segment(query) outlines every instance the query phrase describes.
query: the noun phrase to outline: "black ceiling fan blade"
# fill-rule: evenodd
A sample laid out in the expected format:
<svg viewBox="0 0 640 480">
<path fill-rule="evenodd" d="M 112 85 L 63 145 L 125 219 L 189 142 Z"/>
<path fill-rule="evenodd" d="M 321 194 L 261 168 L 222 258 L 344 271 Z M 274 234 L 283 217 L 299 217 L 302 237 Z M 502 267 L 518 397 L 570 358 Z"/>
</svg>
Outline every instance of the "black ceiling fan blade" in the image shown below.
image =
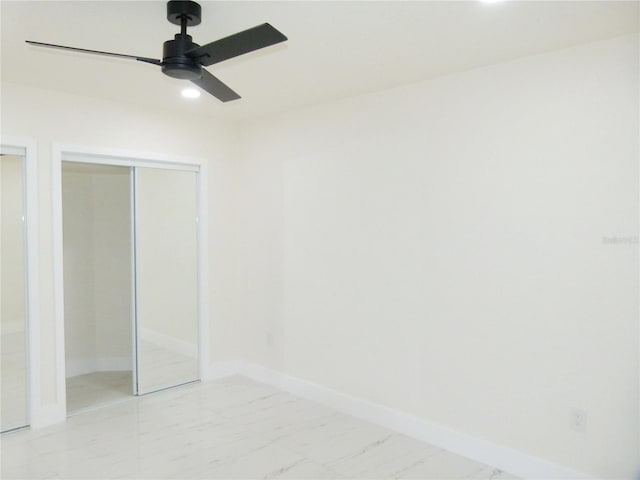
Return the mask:
<svg viewBox="0 0 640 480">
<path fill-rule="evenodd" d="M 269 24 L 266 23 L 255 27 L 229 36 L 191 50 L 187 51 L 186 55 L 204 66 L 208 66 L 229 59 L 263 48 L 288 40 L 287 37 Z"/>
<path fill-rule="evenodd" d="M 161 60 L 151 58 L 108 52 L 93 50 L 79 48 L 45 43 L 27 40 L 26 43 L 37 46 L 58 49 L 78 52 L 82 53 L 95 54 L 99 55 L 123 58 L 127 58 L 134 59 L 141 62 L 149 63 L 157 65 L 161 65 Z"/>
<path fill-rule="evenodd" d="M 195 84 L 221 101 L 226 102 L 241 98 L 238 94 L 225 84 L 203 68 L 201 78 L 190 80 Z"/>
</svg>

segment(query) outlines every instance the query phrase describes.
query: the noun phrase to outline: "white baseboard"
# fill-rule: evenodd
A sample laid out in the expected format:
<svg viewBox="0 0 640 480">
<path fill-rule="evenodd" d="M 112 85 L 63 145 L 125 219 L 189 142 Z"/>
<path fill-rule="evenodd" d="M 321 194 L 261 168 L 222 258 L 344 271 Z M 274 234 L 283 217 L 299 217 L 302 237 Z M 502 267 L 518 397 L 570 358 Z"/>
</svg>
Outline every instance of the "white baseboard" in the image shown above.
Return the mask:
<svg viewBox="0 0 640 480">
<path fill-rule="evenodd" d="M 482 463 L 493 466 L 508 473 L 527 479 L 589 479 L 593 477 L 507 447 L 503 446 L 439 425 L 434 424 L 406 413 L 336 391 L 259 365 L 238 361 L 211 365 L 208 372 L 214 372 L 208 379 L 212 380 L 236 374 L 240 374 L 260 382 L 274 386 L 301 397 L 368 421 Z"/>
<path fill-rule="evenodd" d="M 41 406 L 32 408 L 30 415 L 30 428 L 40 428 L 44 427 L 65 421 L 67 416 L 66 413 L 66 405 L 62 404 L 55 404 L 44 407 Z"/>
<path fill-rule="evenodd" d="M 169 350 L 178 354 L 186 356 L 190 358 L 198 358 L 198 349 L 197 345 L 192 343 L 163 334 L 156 331 L 145 328 L 140 328 L 140 338 L 144 341 L 151 343 L 159 347 Z"/>
<path fill-rule="evenodd" d="M 223 362 L 219 362 L 208 366 L 207 370 L 201 373 L 201 381 L 205 382 L 208 381 L 212 381 L 224 378 L 229 376 L 236 375 L 240 373 L 240 361 L 227 361 Z"/>
<path fill-rule="evenodd" d="M 66 378 L 68 378 L 95 372 L 112 371 L 133 371 L 133 359 L 130 357 L 102 357 L 100 358 L 95 358 L 79 360 L 67 361 L 65 366 L 66 370 Z"/>
</svg>

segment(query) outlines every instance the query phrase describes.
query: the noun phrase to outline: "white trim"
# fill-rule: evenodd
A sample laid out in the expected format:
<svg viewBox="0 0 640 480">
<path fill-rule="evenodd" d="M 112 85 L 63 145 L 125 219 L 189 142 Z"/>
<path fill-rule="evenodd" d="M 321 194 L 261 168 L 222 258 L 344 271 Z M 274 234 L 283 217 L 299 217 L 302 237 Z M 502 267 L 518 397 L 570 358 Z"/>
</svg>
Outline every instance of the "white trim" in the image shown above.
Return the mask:
<svg viewBox="0 0 640 480">
<path fill-rule="evenodd" d="M 62 422 L 66 419 L 66 409 L 64 404 L 57 403 L 55 404 L 50 404 L 46 406 L 41 406 L 31 420 L 31 428 L 40 428 L 55 424 Z"/>
<path fill-rule="evenodd" d="M 482 463 L 493 466 L 501 470 L 526 479 L 589 479 L 594 478 L 587 475 L 519 451 L 472 436 L 366 400 L 348 395 L 317 384 L 258 365 L 240 361 L 233 361 L 210 365 L 208 379 L 212 380 L 238 374 L 289 392 L 295 395 L 404 434 L 408 436 Z"/>
<path fill-rule="evenodd" d="M 119 166 L 127 166 L 155 168 L 177 169 L 191 171 L 202 171 L 202 167 L 205 163 L 204 159 L 174 155 L 170 155 L 158 152 L 148 152 L 123 149 L 118 149 L 103 147 L 97 147 L 56 143 L 53 145 L 55 154 L 56 151 L 60 153 L 62 160 L 73 162 L 105 164 Z"/>
<path fill-rule="evenodd" d="M 157 160 L 148 160 L 116 157 L 103 155 L 90 155 L 83 153 L 71 153 L 65 151 L 61 161 L 73 163 L 89 163 L 94 164 L 98 163 L 104 165 L 128 167 L 157 168 L 168 170 L 174 170 L 198 172 L 200 167 L 188 163 L 170 162 L 163 162 L 160 168 Z"/>
<path fill-rule="evenodd" d="M 27 280 L 29 357 L 28 356 L 29 372 L 29 418 L 31 426 L 37 426 L 42 415 L 40 411 L 41 407 L 41 374 L 40 370 L 41 358 L 40 316 L 39 305 L 40 294 L 39 289 L 40 272 L 39 265 L 39 222 L 38 199 L 38 161 L 36 141 L 27 141 L 22 143 L 25 147 L 26 171 L 26 215 L 27 237 Z"/>
<path fill-rule="evenodd" d="M 135 396 L 141 394 L 139 383 L 141 346 L 140 337 L 140 324 L 138 314 L 138 272 L 137 267 L 138 261 L 137 254 L 138 250 L 137 239 L 137 223 L 138 201 L 137 197 L 138 185 L 138 173 L 135 168 L 131 168 L 131 188 L 130 192 L 131 198 L 131 243 L 132 249 L 131 253 L 132 291 L 132 307 L 133 315 L 132 319 L 133 335 L 133 351 L 134 366 L 133 377 L 135 380 L 133 392 Z"/>
<path fill-rule="evenodd" d="M 0 154 L 5 155 L 11 155 L 23 157 L 26 155 L 26 150 L 24 146 L 8 145 L 4 143 L 0 145 Z"/>
<path fill-rule="evenodd" d="M 63 245 L 62 198 L 62 151 L 53 144 L 52 155 L 52 168 L 51 172 L 52 184 L 52 215 L 53 271 L 54 283 L 53 287 L 54 301 L 54 312 L 56 355 L 55 381 L 56 387 L 56 402 L 57 408 L 51 414 L 57 413 L 60 417 L 56 421 L 64 421 L 66 417 L 66 375 L 65 352 L 64 300 Z"/>
<path fill-rule="evenodd" d="M 138 354 L 139 352 L 137 306 L 136 301 L 137 296 L 136 291 L 137 287 L 136 256 L 136 240 L 135 225 L 136 201 L 135 197 L 136 185 L 136 170 L 132 168 L 129 169 L 130 185 L 129 191 L 130 199 L 130 255 L 131 261 L 130 268 L 131 290 L 131 321 L 132 369 L 132 391 L 134 395 L 138 395 Z"/>
<path fill-rule="evenodd" d="M 205 159 L 170 155 L 159 153 L 54 143 L 52 147 L 52 184 L 54 289 L 56 344 L 56 378 L 57 404 L 64 407 L 55 411 L 64 413 L 61 420 L 66 417 L 66 388 L 64 330 L 64 299 L 62 217 L 62 196 L 61 177 L 62 161 L 102 164 L 122 166 L 172 169 L 198 172 L 198 208 L 198 276 L 199 280 L 198 311 L 199 353 L 199 376 L 203 379 L 204 366 L 208 366 L 208 317 L 207 302 L 208 276 L 207 196 L 208 179 Z"/>
<path fill-rule="evenodd" d="M 209 345 L 210 341 L 209 334 L 209 312 L 208 308 L 209 298 L 209 285 L 208 278 L 209 264 L 208 247 L 209 243 L 208 236 L 208 187 L 209 181 L 207 164 L 203 161 L 200 165 L 200 171 L 197 177 L 197 189 L 198 193 L 197 206 L 198 210 L 197 225 L 197 260 L 198 290 L 197 294 L 198 310 L 198 349 L 199 357 L 198 372 L 201 380 L 208 374 L 209 358 Z"/>
<path fill-rule="evenodd" d="M 640 133 L 638 129 L 638 122 L 635 127 L 637 144 L 636 157 L 640 149 Z M 635 277 L 638 282 L 638 286 L 637 293 L 640 297 L 640 258 L 638 258 L 638 262 L 636 266 L 638 269 L 639 275 Z M 640 35 L 637 35 L 636 49 L 640 49 Z M 640 94 L 638 97 L 638 103 L 636 106 L 637 109 L 636 112 L 640 112 Z M 640 402 L 638 402 L 638 416 L 635 418 L 640 418 Z M 638 330 L 638 345 L 640 345 L 640 327 Z M 640 169 L 637 170 L 638 174 L 637 181 L 640 182 Z M 638 211 L 637 220 L 640 225 L 640 211 Z M 638 368 L 638 383 L 640 383 L 640 368 Z M 639 328 L 640 326 L 640 315 L 637 319 Z M 640 164 L 640 159 L 636 159 L 636 165 Z M 638 432 L 638 439 L 640 443 L 640 432 Z M 636 361 L 640 360 L 636 355 Z M 640 477 L 640 472 L 638 472 L 637 476 Z M 636 185 L 640 184 L 638 182 Z"/>
</svg>

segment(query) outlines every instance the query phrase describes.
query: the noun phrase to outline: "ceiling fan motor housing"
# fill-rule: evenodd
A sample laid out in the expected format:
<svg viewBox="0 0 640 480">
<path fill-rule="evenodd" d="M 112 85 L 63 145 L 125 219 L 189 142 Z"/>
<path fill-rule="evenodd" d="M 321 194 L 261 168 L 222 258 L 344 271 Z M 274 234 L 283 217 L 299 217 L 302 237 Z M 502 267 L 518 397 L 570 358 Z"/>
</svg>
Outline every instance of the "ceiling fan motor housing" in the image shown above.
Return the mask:
<svg viewBox="0 0 640 480">
<path fill-rule="evenodd" d="M 202 74 L 201 70 L 202 66 L 185 54 L 188 51 L 199 46 L 199 45 L 192 42 L 192 37 L 186 33 L 186 27 L 200 24 L 201 20 L 201 9 L 200 5 L 193 1 L 187 0 L 172 0 L 167 3 L 167 17 L 168 21 L 181 27 L 181 32 L 175 35 L 174 40 L 164 41 L 163 48 L 163 59 L 161 68 L 162 72 L 171 77 L 179 79 L 194 80 L 200 78 Z"/>
<path fill-rule="evenodd" d="M 163 59 L 161 68 L 162 72 L 171 77 L 179 79 L 193 80 L 201 77 L 201 65 L 189 57 L 185 55 L 185 52 L 200 46 L 192 41 L 192 36 L 185 34 L 176 34 L 173 40 L 166 41 L 163 45 Z"/>
</svg>

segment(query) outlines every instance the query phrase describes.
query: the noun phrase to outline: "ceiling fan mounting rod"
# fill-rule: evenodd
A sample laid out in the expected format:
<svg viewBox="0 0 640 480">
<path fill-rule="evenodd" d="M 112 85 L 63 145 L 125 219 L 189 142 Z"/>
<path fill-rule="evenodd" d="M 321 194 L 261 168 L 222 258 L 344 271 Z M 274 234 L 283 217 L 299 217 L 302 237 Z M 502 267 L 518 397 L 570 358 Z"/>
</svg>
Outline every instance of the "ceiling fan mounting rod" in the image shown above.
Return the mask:
<svg viewBox="0 0 640 480">
<path fill-rule="evenodd" d="M 184 15 L 182 15 L 181 18 L 181 30 L 180 35 L 182 36 L 187 35 L 187 26 L 189 18 L 188 16 Z"/>
<path fill-rule="evenodd" d="M 167 18 L 170 23 L 180 26 L 182 30 L 186 33 L 186 27 L 187 26 L 195 26 L 201 24 L 201 8 L 199 4 L 190 0 L 170 0 L 167 4 Z M 185 21 L 186 20 L 186 26 L 184 26 Z"/>
</svg>

